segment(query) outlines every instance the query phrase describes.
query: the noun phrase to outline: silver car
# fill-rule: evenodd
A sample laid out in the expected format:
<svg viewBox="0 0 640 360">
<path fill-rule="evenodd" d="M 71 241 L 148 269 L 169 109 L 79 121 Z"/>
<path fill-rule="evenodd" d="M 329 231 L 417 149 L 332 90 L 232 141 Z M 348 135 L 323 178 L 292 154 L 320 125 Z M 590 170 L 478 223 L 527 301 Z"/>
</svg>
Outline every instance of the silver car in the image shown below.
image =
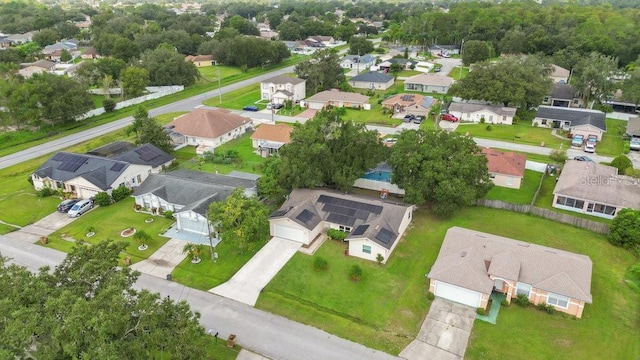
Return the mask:
<svg viewBox="0 0 640 360">
<path fill-rule="evenodd" d="M 89 199 L 85 199 L 80 201 L 73 205 L 73 206 L 68 212 L 68 216 L 71 217 L 78 217 L 93 208 L 93 201 Z"/>
</svg>

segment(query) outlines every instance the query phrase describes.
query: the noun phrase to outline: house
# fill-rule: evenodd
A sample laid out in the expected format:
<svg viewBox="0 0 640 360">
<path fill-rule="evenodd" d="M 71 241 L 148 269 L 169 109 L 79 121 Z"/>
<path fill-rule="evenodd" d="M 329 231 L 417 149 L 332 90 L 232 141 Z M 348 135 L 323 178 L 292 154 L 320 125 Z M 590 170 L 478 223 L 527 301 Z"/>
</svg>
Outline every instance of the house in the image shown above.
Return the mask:
<svg viewBox="0 0 640 360">
<path fill-rule="evenodd" d="M 246 196 L 253 196 L 257 195 L 256 181 L 230 175 L 222 175 L 181 169 L 176 171 L 159 174 L 151 174 L 132 194 L 138 211 L 147 211 L 153 213 L 162 213 L 171 211 L 177 222 L 174 226 L 174 232 L 189 232 L 183 238 L 197 242 L 205 242 L 214 231 L 214 224 L 210 223 L 207 214 L 210 203 L 217 201 L 224 201 L 235 188 L 243 188 Z M 178 235 L 171 238 L 182 238 Z M 197 241 L 198 237 L 202 241 Z"/>
<path fill-rule="evenodd" d="M 504 152 L 488 148 L 483 148 L 482 152 L 487 158 L 487 166 L 490 177 L 492 181 L 496 186 L 519 189 L 522 183 L 525 173 L 526 159 L 525 155 L 508 152 Z"/>
<path fill-rule="evenodd" d="M 46 187 L 68 193 L 73 197 L 86 199 L 94 196 L 100 192 L 110 192 L 121 185 L 131 188 L 139 186 L 150 174 L 160 172 L 173 162 L 174 158 L 151 144 L 146 144 L 121 154 L 114 158 L 105 158 L 93 155 L 59 152 L 38 168 L 31 176 L 35 190 L 40 190 Z"/>
<path fill-rule="evenodd" d="M 54 71 L 55 69 L 56 64 L 54 62 L 46 60 L 39 60 L 35 62 L 27 65 L 32 66 L 33 66 L 41 68 L 47 71 L 47 72 Z"/>
<path fill-rule="evenodd" d="M 381 105 L 385 108 L 392 110 L 395 113 L 403 112 L 407 114 L 425 116 L 427 115 L 432 104 L 434 103 L 435 99 L 429 96 L 424 96 L 417 94 L 410 94 L 403 93 L 394 95 L 382 101 Z"/>
<path fill-rule="evenodd" d="M 399 58 L 391 58 L 378 64 L 378 66 L 379 70 L 383 71 L 388 72 L 393 64 L 399 64 L 405 70 L 410 70 L 417 65 L 417 62 L 409 59 Z"/>
<path fill-rule="evenodd" d="M 195 56 L 189 55 L 185 57 L 185 61 L 193 63 L 196 67 L 200 67 L 216 65 L 216 63 L 213 57 L 213 55 L 199 55 Z"/>
<path fill-rule="evenodd" d="M 7 39 L 11 41 L 14 45 L 17 45 L 27 43 L 32 41 L 33 36 L 36 32 L 31 31 L 23 34 L 12 34 L 7 37 Z"/>
<path fill-rule="evenodd" d="M 327 106 L 341 107 L 362 109 L 369 110 L 371 105 L 367 102 L 371 99 L 367 96 L 356 93 L 331 90 L 327 90 L 318 93 L 306 99 L 309 108 L 319 110 Z"/>
<path fill-rule="evenodd" d="M 573 109 L 560 107 L 544 106 L 539 106 L 538 110 L 535 117 L 532 122 L 532 126 L 542 126 L 552 128 L 561 128 L 569 131 L 573 135 L 581 134 L 585 139 L 590 135 L 596 135 L 598 141 L 601 141 L 603 135 L 606 130 L 605 114 L 599 110 L 579 109 Z"/>
<path fill-rule="evenodd" d="M 544 97 L 542 104 L 547 105 L 560 107 L 575 108 L 584 108 L 584 101 L 579 97 L 574 89 L 571 85 L 567 84 L 558 83 L 554 83 L 551 88 L 550 95 Z"/>
<path fill-rule="evenodd" d="M 284 204 L 269 217 L 271 235 L 308 245 L 321 236 L 329 229 L 337 229 L 348 233 L 345 240 L 348 244 L 348 255 L 375 261 L 379 253 L 383 258 L 383 262 L 387 261 L 404 233 L 412 218 L 413 206 L 382 201 L 381 199 L 316 189 L 294 189 L 288 197 Z"/>
<path fill-rule="evenodd" d="M 261 124 L 251 136 L 253 148 L 263 157 L 266 157 L 270 155 L 277 154 L 282 146 L 290 142 L 290 137 L 293 127 L 285 124 L 268 124 Z"/>
<path fill-rule="evenodd" d="M 279 36 L 279 32 L 270 30 L 260 30 L 259 35 L 260 38 L 268 40 L 275 39 L 277 39 Z"/>
<path fill-rule="evenodd" d="M 345 69 L 355 69 L 359 72 L 361 71 L 368 70 L 370 67 L 375 65 L 376 57 L 369 54 L 360 56 L 358 55 L 347 55 L 340 60 L 340 66 Z"/>
<path fill-rule="evenodd" d="M 88 60 L 100 58 L 96 51 L 95 48 L 91 47 L 86 47 L 88 48 L 85 48 L 81 56 L 82 59 Z"/>
<path fill-rule="evenodd" d="M 5 37 L 0 37 L 0 49 L 5 49 L 11 47 L 13 43 L 13 41 Z"/>
<path fill-rule="evenodd" d="M 298 102 L 306 97 L 306 80 L 285 75 L 279 75 L 263 81 L 262 81 L 260 86 L 261 92 L 261 99 L 274 103 L 281 104 L 285 101 L 290 100 L 294 102 Z"/>
<path fill-rule="evenodd" d="M 460 54 L 460 49 L 462 48 L 458 45 L 441 45 L 435 44 L 429 46 L 428 49 L 433 55 L 443 54 L 448 55 L 456 55 Z"/>
<path fill-rule="evenodd" d="M 519 295 L 525 295 L 532 304 L 546 304 L 552 306 L 558 311 L 580 318 L 586 304 L 592 304 L 591 286 L 592 262 L 588 256 L 458 227 L 452 227 L 447 231 L 436 261 L 428 274 L 430 292 L 440 297 L 476 308 L 486 309 L 490 295 L 494 291 L 504 293 L 508 302 Z"/>
<path fill-rule="evenodd" d="M 26 67 L 19 70 L 18 69 L 18 74 L 22 76 L 26 79 L 30 78 L 31 77 L 35 74 L 41 74 L 49 71 L 41 67 L 31 65 Z"/>
<path fill-rule="evenodd" d="M 551 78 L 554 84 L 568 84 L 569 82 L 570 75 L 570 71 L 561 67 L 556 65 L 552 65 L 552 71 L 550 75 Z"/>
<path fill-rule="evenodd" d="M 49 56 L 53 54 L 57 51 L 66 50 L 72 54 L 72 55 L 78 51 L 78 41 L 74 39 L 63 40 L 59 41 L 54 44 L 45 46 L 42 51 L 45 56 Z"/>
<path fill-rule="evenodd" d="M 636 116 L 637 117 L 630 117 L 627 122 L 626 133 L 629 137 L 640 137 L 640 117 Z"/>
<path fill-rule="evenodd" d="M 200 108 L 173 120 L 167 127 L 173 132 L 180 135 L 182 138 L 173 137 L 174 143 L 178 143 L 201 147 L 202 152 L 213 149 L 223 144 L 244 134 L 251 126 L 251 120 L 247 118 L 224 110 L 218 109 L 213 110 Z"/>
<path fill-rule="evenodd" d="M 388 75 L 383 73 L 375 72 L 366 72 L 355 76 L 348 80 L 348 82 L 353 88 L 364 89 L 386 90 L 394 84 L 394 77 Z"/>
<path fill-rule="evenodd" d="M 310 36 L 305 40 L 312 43 L 318 44 L 318 47 L 326 47 L 334 45 L 337 41 L 331 36 Z"/>
<path fill-rule="evenodd" d="M 446 76 L 429 73 L 425 73 L 412 76 L 406 79 L 404 85 L 405 91 L 414 91 L 446 94 L 451 86 L 454 82 L 453 78 Z"/>
<path fill-rule="evenodd" d="M 617 168 L 592 162 L 570 161 L 566 162 L 558 178 L 554 191 L 553 207 L 609 219 L 615 217 L 618 212 L 625 208 L 640 209 L 640 193 L 638 189 L 638 179 L 618 174 Z"/>
<path fill-rule="evenodd" d="M 496 106 L 482 104 L 461 102 L 455 102 L 450 104 L 448 112 L 457 117 L 462 121 L 466 121 L 470 122 L 481 123 L 483 118 L 485 123 L 496 124 L 501 124 L 512 125 L 516 112 L 516 108 Z"/>
</svg>

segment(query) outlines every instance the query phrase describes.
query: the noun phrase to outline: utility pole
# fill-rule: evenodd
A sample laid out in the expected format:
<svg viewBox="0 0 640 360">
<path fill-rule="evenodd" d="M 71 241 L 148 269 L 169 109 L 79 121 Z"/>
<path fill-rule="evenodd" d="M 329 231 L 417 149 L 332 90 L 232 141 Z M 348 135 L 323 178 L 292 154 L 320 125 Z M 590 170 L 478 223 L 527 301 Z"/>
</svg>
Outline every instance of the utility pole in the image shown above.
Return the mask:
<svg viewBox="0 0 640 360">
<path fill-rule="evenodd" d="M 222 102 L 221 89 L 221 74 L 220 69 L 221 68 L 217 67 L 218 79 L 218 86 L 219 100 L 219 104 L 220 106 Z"/>
</svg>

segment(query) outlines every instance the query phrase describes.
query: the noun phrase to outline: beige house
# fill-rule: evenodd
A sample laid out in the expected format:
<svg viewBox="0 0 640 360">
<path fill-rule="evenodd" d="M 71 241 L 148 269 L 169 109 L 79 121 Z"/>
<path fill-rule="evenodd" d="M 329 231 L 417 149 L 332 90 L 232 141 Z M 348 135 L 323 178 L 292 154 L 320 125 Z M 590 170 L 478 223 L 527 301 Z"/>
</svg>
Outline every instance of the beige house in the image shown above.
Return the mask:
<svg viewBox="0 0 640 360">
<path fill-rule="evenodd" d="M 620 210 L 625 208 L 640 209 L 640 193 L 638 189 L 638 179 L 622 175 L 618 175 L 617 168 L 592 162 L 571 161 L 566 162 L 557 181 L 554 191 L 553 207 L 609 219 L 614 218 Z"/>
<path fill-rule="evenodd" d="M 569 83 L 570 73 L 571 75 L 570 70 L 568 70 L 556 65 L 552 65 L 552 71 L 550 75 L 551 78 L 554 84 L 567 84 Z"/>
<path fill-rule="evenodd" d="M 452 227 L 447 232 L 435 263 L 428 274 L 430 291 L 437 296 L 473 307 L 486 309 L 490 295 L 493 291 L 503 293 L 509 303 L 519 295 L 525 295 L 531 303 L 551 305 L 558 311 L 581 318 L 586 304 L 592 304 L 591 286 L 592 262 L 587 256 L 458 227 Z"/>
<path fill-rule="evenodd" d="M 358 89 L 381 90 L 385 90 L 394 85 L 394 77 L 388 75 L 383 73 L 368 71 L 355 76 L 348 80 L 348 83 L 354 88 Z"/>
<path fill-rule="evenodd" d="M 279 75 L 262 82 L 260 86 L 261 92 L 261 99 L 277 104 L 281 104 L 288 100 L 295 102 L 302 100 L 306 95 L 306 80 L 285 75 Z"/>
<path fill-rule="evenodd" d="M 26 79 L 31 77 L 35 74 L 41 74 L 50 71 L 46 69 L 41 67 L 31 65 L 26 67 L 19 70 L 18 69 L 18 74 L 22 76 Z"/>
<path fill-rule="evenodd" d="M 404 87 L 405 91 L 413 91 L 446 94 L 451 86 L 454 82 L 453 78 L 441 75 L 429 73 L 425 73 L 409 77 L 405 80 Z"/>
<path fill-rule="evenodd" d="M 251 120 L 242 116 L 220 109 L 213 110 L 207 109 L 198 109 L 177 118 L 166 127 L 174 133 L 181 135 L 177 137 L 171 136 L 175 144 L 183 144 L 200 147 L 202 152 L 211 150 L 223 144 L 244 134 L 251 125 Z"/>
<path fill-rule="evenodd" d="M 348 244 L 348 255 L 373 261 L 377 261 L 378 254 L 383 257 L 382 262 L 386 262 L 402 237 L 412 218 L 413 206 L 386 202 L 378 198 L 345 194 L 326 190 L 304 189 L 294 189 L 281 207 L 270 216 L 270 232 L 272 236 L 286 239 L 308 245 L 324 236 L 328 229 L 337 229 L 348 233 L 345 240 Z"/>
<path fill-rule="evenodd" d="M 634 117 L 630 117 L 627 122 L 626 130 L 626 134 L 631 137 L 640 137 L 640 119 L 639 115 Z"/>
<path fill-rule="evenodd" d="M 407 114 L 418 116 L 427 116 L 430 108 L 435 101 L 435 99 L 429 96 L 424 96 L 417 94 L 412 94 L 402 93 L 400 94 L 394 95 L 382 101 L 381 105 L 385 108 L 391 110 L 395 113 L 399 113 L 403 112 Z"/>
<path fill-rule="evenodd" d="M 462 121 L 480 123 L 484 118 L 484 122 L 490 124 L 497 124 L 512 125 L 516 112 L 517 108 L 495 106 L 483 104 L 467 103 L 451 103 L 449 107 L 449 113 L 457 117 Z"/>
<path fill-rule="evenodd" d="M 328 106 L 363 109 L 368 110 L 370 109 L 369 101 L 370 97 L 356 93 L 348 92 L 344 92 L 333 90 L 327 90 L 318 93 L 306 99 L 306 101 L 308 108 L 319 110 L 327 106 Z"/>
<path fill-rule="evenodd" d="M 213 55 L 199 55 L 195 56 L 189 55 L 185 57 L 185 61 L 193 63 L 196 67 L 202 67 L 215 65 L 216 63 L 213 57 Z"/>
<path fill-rule="evenodd" d="M 577 135 L 582 135 L 585 139 L 590 135 L 595 135 L 600 142 L 603 135 L 607 128 L 604 113 L 597 110 L 569 108 L 552 106 L 539 106 L 538 110 L 535 117 L 532 122 L 532 126 L 539 126 L 553 128 L 560 128 L 569 131 L 572 136 Z"/>
<path fill-rule="evenodd" d="M 263 157 L 265 157 L 278 153 L 281 147 L 290 142 L 290 137 L 293 127 L 285 124 L 268 124 L 261 124 L 251 136 L 253 148 Z"/>
<path fill-rule="evenodd" d="M 488 148 L 483 148 L 482 152 L 487 158 L 487 167 L 492 181 L 496 186 L 519 189 L 524 178 L 526 162 L 526 156 L 519 154 L 508 152 L 504 152 Z"/>
</svg>

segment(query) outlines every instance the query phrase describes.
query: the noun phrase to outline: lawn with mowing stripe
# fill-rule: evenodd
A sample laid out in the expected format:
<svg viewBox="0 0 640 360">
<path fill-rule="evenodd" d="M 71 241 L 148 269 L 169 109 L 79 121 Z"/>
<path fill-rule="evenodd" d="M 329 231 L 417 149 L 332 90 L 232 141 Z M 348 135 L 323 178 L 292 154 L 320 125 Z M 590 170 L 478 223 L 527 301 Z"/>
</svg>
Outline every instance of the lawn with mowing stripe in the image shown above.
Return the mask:
<svg viewBox="0 0 640 360">
<path fill-rule="evenodd" d="M 234 170 L 239 171 L 253 173 L 261 173 L 260 166 L 266 159 L 256 154 L 252 146 L 251 133 L 247 133 L 240 137 L 224 144 L 216 148 L 215 151 L 218 152 L 232 149 L 238 151 L 240 161 L 230 164 L 215 164 L 200 161 L 200 157 L 196 155 L 194 147 L 188 146 L 175 152 L 175 155 L 179 163 L 179 168 L 216 173 L 227 174 Z"/>
<path fill-rule="evenodd" d="M 3 235 L 17 230 L 17 228 L 0 223 L 0 234 Z"/>
<path fill-rule="evenodd" d="M 222 103 L 218 96 L 213 96 L 203 101 L 203 104 L 208 106 L 239 110 L 246 106 L 256 106 L 261 110 L 265 110 L 268 101 L 263 101 L 258 103 L 261 99 L 260 88 L 260 84 L 253 84 L 223 95 L 222 96 Z"/>
<path fill-rule="evenodd" d="M 517 204 L 531 204 L 532 201 L 539 184 L 542 177 L 542 173 L 531 170 L 525 170 L 525 175 L 521 185 L 520 189 L 515 189 L 497 186 L 493 186 L 489 191 L 485 197 L 486 199 L 495 200 L 500 200 Z"/>
<path fill-rule="evenodd" d="M 622 154 L 624 145 L 623 136 L 626 132 L 627 121 L 608 118 L 606 120 L 607 132 L 604 133 L 601 141 L 596 145 L 596 151 L 598 155 L 602 155 L 615 157 Z"/>
</svg>

